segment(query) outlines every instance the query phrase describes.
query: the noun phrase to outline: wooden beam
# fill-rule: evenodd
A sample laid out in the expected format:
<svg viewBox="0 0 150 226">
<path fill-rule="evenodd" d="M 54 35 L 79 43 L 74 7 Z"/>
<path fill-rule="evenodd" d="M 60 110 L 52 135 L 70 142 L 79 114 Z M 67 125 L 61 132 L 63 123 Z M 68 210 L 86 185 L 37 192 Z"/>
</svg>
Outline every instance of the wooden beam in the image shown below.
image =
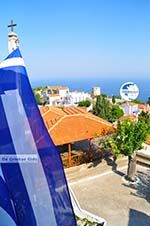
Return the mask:
<svg viewBox="0 0 150 226">
<path fill-rule="evenodd" d="M 72 166 L 71 165 L 71 143 L 69 143 L 68 146 L 68 167 Z"/>
<path fill-rule="evenodd" d="M 91 161 L 93 156 L 92 149 L 92 139 L 89 139 L 89 161 Z"/>
</svg>

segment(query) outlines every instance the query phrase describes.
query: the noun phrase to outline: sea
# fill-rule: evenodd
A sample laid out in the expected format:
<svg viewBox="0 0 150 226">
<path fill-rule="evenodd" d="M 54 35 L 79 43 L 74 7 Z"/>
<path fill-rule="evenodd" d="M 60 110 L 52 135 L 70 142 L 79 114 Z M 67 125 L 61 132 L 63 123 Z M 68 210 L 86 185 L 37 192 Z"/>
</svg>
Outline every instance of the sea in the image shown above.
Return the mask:
<svg viewBox="0 0 150 226">
<path fill-rule="evenodd" d="M 116 95 L 116 96 L 120 96 L 120 88 L 124 82 L 133 82 L 138 85 L 139 91 L 139 95 L 137 99 L 142 100 L 140 101 L 146 102 L 150 96 L 150 79 L 132 79 L 116 78 L 112 79 L 106 78 L 94 78 L 90 77 L 86 78 L 87 79 L 81 77 L 79 80 L 79 78 L 75 79 L 76 78 L 58 79 L 48 79 L 44 80 L 34 81 L 31 80 L 31 83 L 32 87 L 43 86 L 49 85 L 50 86 L 57 85 L 70 87 L 68 88 L 72 91 L 83 91 L 91 93 L 92 89 L 92 87 L 99 86 L 101 89 L 101 93 L 106 94 L 109 96 Z"/>
</svg>

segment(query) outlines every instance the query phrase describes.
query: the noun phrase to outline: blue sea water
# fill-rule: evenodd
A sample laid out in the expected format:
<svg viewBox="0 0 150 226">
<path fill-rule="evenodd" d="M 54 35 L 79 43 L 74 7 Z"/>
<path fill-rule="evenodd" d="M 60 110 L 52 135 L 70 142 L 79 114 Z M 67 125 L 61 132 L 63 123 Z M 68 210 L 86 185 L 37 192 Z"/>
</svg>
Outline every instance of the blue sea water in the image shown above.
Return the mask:
<svg viewBox="0 0 150 226">
<path fill-rule="evenodd" d="M 141 79 L 123 79 L 125 78 L 119 79 L 121 78 L 116 79 L 112 79 L 104 78 L 106 79 L 98 78 L 90 78 L 84 79 L 86 78 L 76 79 L 63 79 L 65 80 L 59 79 L 54 79 L 53 77 L 53 79 L 38 81 L 31 81 L 32 86 L 34 87 L 38 86 L 51 85 L 49 86 L 56 85 L 60 85 L 69 87 L 71 91 L 78 90 L 76 91 L 80 91 L 91 92 L 93 86 L 100 86 L 101 88 L 101 92 L 106 94 L 110 96 L 113 95 L 115 95 L 120 96 L 120 95 L 119 91 L 122 84 L 129 81 L 132 82 L 136 83 L 138 85 L 140 93 L 138 99 L 139 99 L 144 102 L 146 102 L 148 98 L 149 96 L 150 98 L 150 79 L 143 80 Z"/>
</svg>

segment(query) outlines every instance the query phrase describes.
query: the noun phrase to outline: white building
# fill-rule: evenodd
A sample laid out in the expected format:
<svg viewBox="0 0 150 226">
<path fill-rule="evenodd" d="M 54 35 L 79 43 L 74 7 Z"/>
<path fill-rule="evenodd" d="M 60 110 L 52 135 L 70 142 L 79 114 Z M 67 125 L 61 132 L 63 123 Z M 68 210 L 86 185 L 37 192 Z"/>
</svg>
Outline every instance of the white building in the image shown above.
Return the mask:
<svg viewBox="0 0 150 226">
<path fill-rule="evenodd" d="M 92 96 L 95 97 L 101 94 L 101 91 L 100 87 L 93 87 L 92 90 Z"/>
<path fill-rule="evenodd" d="M 47 99 L 50 106 L 51 105 L 59 106 L 68 105 L 76 105 L 81 101 L 88 100 L 86 99 L 91 99 L 91 97 L 89 93 L 75 91 L 71 93 L 68 87 L 56 86 L 51 86 L 44 90 L 43 95 L 43 97 Z"/>
<path fill-rule="evenodd" d="M 121 107 L 123 110 L 125 115 L 127 115 L 138 114 L 139 112 L 138 104 L 129 102 L 130 103 L 125 103 L 121 105 Z"/>
<path fill-rule="evenodd" d="M 70 92 L 69 94 L 70 104 L 74 105 L 79 103 L 80 101 L 84 101 L 88 99 L 91 99 L 91 97 L 89 93 L 75 91 L 74 92 Z"/>
<path fill-rule="evenodd" d="M 61 99 L 59 94 L 53 94 L 49 95 L 48 101 L 50 106 L 57 106 L 62 105 Z"/>
<path fill-rule="evenodd" d="M 49 104 L 50 105 L 54 105 L 58 106 L 67 104 L 68 103 L 68 99 L 69 89 L 68 87 L 56 86 L 50 86 L 52 87 L 48 87 L 47 91 L 46 89 L 46 94 Z"/>
</svg>

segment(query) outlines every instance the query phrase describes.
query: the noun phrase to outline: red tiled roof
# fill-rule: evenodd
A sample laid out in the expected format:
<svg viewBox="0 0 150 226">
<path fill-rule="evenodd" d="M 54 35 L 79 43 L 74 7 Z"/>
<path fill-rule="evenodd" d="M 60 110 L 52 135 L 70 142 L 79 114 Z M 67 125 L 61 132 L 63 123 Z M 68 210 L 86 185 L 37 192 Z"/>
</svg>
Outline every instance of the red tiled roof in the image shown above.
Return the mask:
<svg viewBox="0 0 150 226">
<path fill-rule="evenodd" d="M 145 109 L 147 107 L 143 104 L 138 104 L 138 108 L 141 109 Z"/>
<path fill-rule="evenodd" d="M 52 97 L 59 97 L 61 95 L 57 94 L 52 93 L 52 94 L 49 95 Z"/>
<path fill-rule="evenodd" d="M 105 120 L 102 119 L 90 113 L 89 113 L 84 109 L 80 107 L 67 107 L 61 108 L 52 106 L 48 108 L 44 107 L 44 111 L 41 107 L 40 111 L 44 120 L 46 126 L 49 132 L 51 137 L 56 145 L 60 145 L 77 141 L 93 138 L 97 136 L 100 136 L 108 134 L 113 132 L 114 130 L 113 125 Z"/>
<path fill-rule="evenodd" d="M 139 104 L 138 107 L 139 109 L 145 111 L 146 112 L 150 112 L 150 106 L 149 105 Z"/>
<path fill-rule="evenodd" d="M 50 89 L 55 90 L 67 90 L 68 88 L 69 87 L 56 86 L 51 86 Z"/>
</svg>

